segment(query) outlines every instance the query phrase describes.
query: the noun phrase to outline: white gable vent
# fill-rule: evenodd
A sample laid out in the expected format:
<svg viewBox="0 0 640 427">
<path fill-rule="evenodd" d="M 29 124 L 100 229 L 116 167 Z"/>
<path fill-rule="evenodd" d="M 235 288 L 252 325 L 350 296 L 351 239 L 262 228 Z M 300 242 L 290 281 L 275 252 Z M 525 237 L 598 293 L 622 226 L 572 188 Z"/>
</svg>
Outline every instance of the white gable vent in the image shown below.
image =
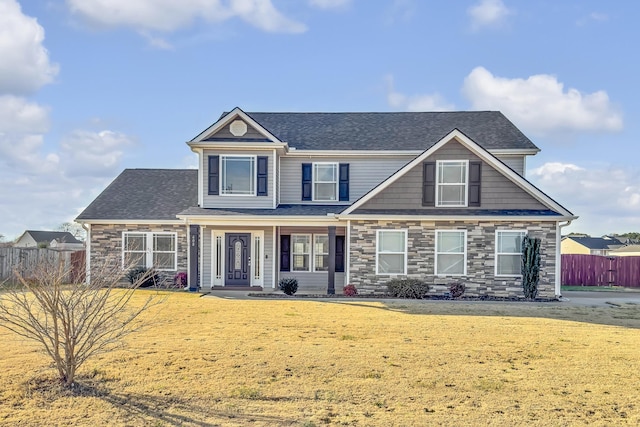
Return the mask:
<svg viewBox="0 0 640 427">
<path fill-rule="evenodd" d="M 231 123 L 230 127 L 230 131 L 233 135 L 238 137 L 241 136 L 245 135 L 247 132 L 247 126 L 245 122 L 241 120 L 235 120 Z"/>
</svg>

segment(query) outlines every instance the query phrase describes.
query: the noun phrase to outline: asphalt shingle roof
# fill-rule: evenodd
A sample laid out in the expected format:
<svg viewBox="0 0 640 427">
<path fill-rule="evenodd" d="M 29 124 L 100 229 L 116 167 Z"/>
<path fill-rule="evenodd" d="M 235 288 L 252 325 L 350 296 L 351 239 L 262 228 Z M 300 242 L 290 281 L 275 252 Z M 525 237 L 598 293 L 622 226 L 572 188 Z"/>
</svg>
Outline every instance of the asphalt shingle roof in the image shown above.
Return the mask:
<svg viewBox="0 0 640 427">
<path fill-rule="evenodd" d="M 70 232 L 60 231 L 51 231 L 29 230 L 24 231 L 31 235 L 34 240 L 38 243 L 49 243 L 56 239 L 62 243 L 83 243 L 74 237 Z"/>
<path fill-rule="evenodd" d="M 612 239 L 608 239 L 597 237 L 577 237 L 569 236 L 569 238 L 582 245 L 590 249 L 611 249 L 622 246 L 622 242 L 614 238 Z"/>
<path fill-rule="evenodd" d="M 198 171 L 194 169 L 126 169 L 75 219 L 80 220 L 103 219 L 125 220 L 130 219 L 167 220 L 177 220 L 175 215 L 191 206 L 197 205 L 198 177 Z"/>
<path fill-rule="evenodd" d="M 425 150 L 456 128 L 487 150 L 500 149 L 538 149 L 535 145 L 510 121 L 500 112 L 496 111 L 465 111 L 461 112 L 359 112 L 329 113 L 249 112 L 248 115 L 281 140 L 298 149 L 314 150 Z"/>
<path fill-rule="evenodd" d="M 279 206 L 274 209 L 229 208 L 209 208 L 191 207 L 179 213 L 183 215 L 210 216 L 225 216 L 230 215 L 239 216 L 325 216 L 330 213 L 339 213 L 349 206 L 343 205 L 307 205 L 285 204 Z"/>
</svg>

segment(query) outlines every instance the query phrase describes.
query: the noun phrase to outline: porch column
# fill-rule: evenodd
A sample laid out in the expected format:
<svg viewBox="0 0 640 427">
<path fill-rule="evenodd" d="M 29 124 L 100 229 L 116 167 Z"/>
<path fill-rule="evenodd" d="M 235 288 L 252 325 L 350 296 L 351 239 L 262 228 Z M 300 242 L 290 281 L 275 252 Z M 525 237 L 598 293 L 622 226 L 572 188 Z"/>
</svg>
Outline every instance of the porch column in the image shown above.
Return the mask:
<svg viewBox="0 0 640 427">
<path fill-rule="evenodd" d="M 336 226 L 328 226 L 328 240 L 329 245 L 328 258 L 329 256 L 328 265 L 328 288 L 327 293 L 331 295 L 335 294 L 335 265 L 336 243 Z"/>
<path fill-rule="evenodd" d="M 189 292 L 197 292 L 199 285 L 199 268 L 200 236 L 200 229 L 199 225 L 189 225 L 189 271 L 188 276 Z"/>
</svg>

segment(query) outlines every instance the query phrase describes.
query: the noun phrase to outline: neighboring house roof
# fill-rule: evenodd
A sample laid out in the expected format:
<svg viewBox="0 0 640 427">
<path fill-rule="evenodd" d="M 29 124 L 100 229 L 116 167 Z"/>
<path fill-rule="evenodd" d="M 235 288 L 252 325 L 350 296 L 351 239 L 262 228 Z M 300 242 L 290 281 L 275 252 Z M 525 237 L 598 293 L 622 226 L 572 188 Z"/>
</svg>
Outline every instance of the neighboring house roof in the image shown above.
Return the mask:
<svg viewBox="0 0 640 427">
<path fill-rule="evenodd" d="M 191 206 L 197 205 L 198 177 L 198 171 L 194 169 L 125 169 L 75 220 L 126 220 L 130 219 L 143 220 L 176 220 L 176 215 Z"/>
<path fill-rule="evenodd" d="M 30 230 L 26 230 L 22 235 L 29 234 L 38 244 L 43 243 L 50 244 L 54 239 L 60 243 L 77 243 L 82 244 L 82 242 L 74 237 L 70 232 L 60 231 L 52 231 Z"/>
<path fill-rule="evenodd" d="M 595 250 L 605 250 L 617 248 L 622 246 L 622 243 L 618 240 L 614 238 L 587 237 L 581 237 L 567 236 L 566 239 L 570 239 L 590 249 Z"/>
<path fill-rule="evenodd" d="M 640 253 L 640 244 L 631 244 L 633 245 L 629 245 L 618 248 L 612 251 L 611 253 L 623 253 L 636 252 Z"/>
<path fill-rule="evenodd" d="M 424 150 L 430 147 L 456 127 L 487 150 L 499 150 L 503 149 L 539 151 L 538 147 L 499 111 L 427 112 L 350 112 L 330 113 L 252 112 L 244 113 L 239 108 L 232 111 L 247 115 L 282 142 L 287 142 L 289 146 L 302 150 Z M 193 139 L 205 138 L 209 132 L 205 131 Z M 231 119 L 228 113 L 224 113 L 221 119 Z"/>
</svg>

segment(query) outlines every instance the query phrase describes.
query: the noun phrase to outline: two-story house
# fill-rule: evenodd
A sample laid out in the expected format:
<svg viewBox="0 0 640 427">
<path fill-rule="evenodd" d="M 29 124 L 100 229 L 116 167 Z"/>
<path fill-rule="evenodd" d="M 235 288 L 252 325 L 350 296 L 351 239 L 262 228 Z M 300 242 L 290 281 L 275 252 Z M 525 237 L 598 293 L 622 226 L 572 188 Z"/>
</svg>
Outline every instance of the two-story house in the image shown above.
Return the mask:
<svg viewBox="0 0 640 427">
<path fill-rule="evenodd" d="M 525 233 L 542 239 L 541 297 L 560 295 L 560 229 L 577 217 L 525 179 L 526 158 L 540 150 L 500 112 L 314 113 L 246 113 L 236 107 L 186 144 L 199 158 L 199 170 L 168 170 L 130 169 L 123 172 L 76 219 L 88 228 L 88 272 L 93 264 L 115 254 L 123 266 L 134 264 L 155 268 L 170 276 L 179 271 L 188 271 L 189 287 L 274 290 L 282 277 L 297 277 L 301 290 L 341 290 L 344 285 L 353 283 L 361 293 L 385 292 L 387 280 L 398 277 L 420 278 L 430 284 L 433 293 L 444 293 L 452 282 L 464 282 L 469 295 L 522 296 L 520 273 L 520 242 Z"/>
</svg>

